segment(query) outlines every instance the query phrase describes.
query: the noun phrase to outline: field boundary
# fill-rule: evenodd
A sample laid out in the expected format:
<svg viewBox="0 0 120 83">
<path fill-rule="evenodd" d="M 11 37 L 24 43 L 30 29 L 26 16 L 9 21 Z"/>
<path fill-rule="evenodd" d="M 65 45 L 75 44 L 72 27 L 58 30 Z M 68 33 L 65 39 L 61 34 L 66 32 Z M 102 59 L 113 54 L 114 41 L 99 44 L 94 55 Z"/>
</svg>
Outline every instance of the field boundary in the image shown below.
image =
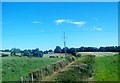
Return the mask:
<svg viewBox="0 0 120 83">
<path fill-rule="evenodd" d="M 42 79 L 41 81 L 51 81 L 48 79 L 52 79 L 50 78 L 55 76 L 66 69 L 70 66 L 72 65 L 70 64 L 72 64 L 77 60 L 74 61 L 70 63 L 62 69 L 61 67 L 58 71 L 57 71 L 52 74 L 53 75 L 47 76 L 47 77 Z"/>
<path fill-rule="evenodd" d="M 28 81 L 32 82 L 33 81 L 40 81 L 46 77 L 46 76 L 50 76 L 51 75 L 55 72 L 56 72 L 61 69 L 67 66 L 68 65 L 70 65 L 68 64 L 76 60 L 77 59 L 73 56 L 72 56 L 70 57 L 69 57 L 63 60 L 61 60 L 55 63 L 48 65 L 41 69 L 34 70 L 33 72 L 29 73 L 29 75 L 25 77 L 21 77 L 20 80 L 22 83 Z"/>
</svg>

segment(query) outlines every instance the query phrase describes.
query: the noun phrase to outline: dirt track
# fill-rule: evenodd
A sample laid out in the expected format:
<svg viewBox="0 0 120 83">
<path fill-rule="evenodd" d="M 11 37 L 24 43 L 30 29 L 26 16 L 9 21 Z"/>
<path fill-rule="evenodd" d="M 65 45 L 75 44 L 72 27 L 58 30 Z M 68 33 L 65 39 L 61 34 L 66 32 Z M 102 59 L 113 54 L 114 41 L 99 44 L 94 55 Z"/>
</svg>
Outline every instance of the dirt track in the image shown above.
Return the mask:
<svg viewBox="0 0 120 83">
<path fill-rule="evenodd" d="M 72 65 L 70 64 L 72 64 L 77 60 L 74 61 L 70 63 L 65 67 L 62 69 L 60 69 L 52 74 L 53 75 L 48 76 L 40 81 L 55 81 L 50 79 L 54 79 L 52 78 L 56 76 L 60 73 L 58 72 L 61 72 L 65 70 L 69 67 Z"/>
</svg>

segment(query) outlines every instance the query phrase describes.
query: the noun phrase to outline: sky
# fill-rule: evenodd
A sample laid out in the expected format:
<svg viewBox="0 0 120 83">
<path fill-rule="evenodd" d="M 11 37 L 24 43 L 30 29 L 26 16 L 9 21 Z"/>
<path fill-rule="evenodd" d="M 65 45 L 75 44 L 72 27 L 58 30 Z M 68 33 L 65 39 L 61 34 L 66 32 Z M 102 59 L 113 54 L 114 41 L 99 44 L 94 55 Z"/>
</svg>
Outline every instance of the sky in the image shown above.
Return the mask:
<svg viewBox="0 0 120 83">
<path fill-rule="evenodd" d="M 2 0 L 2 2 L 119 2 L 119 0 Z"/>
<path fill-rule="evenodd" d="M 66 33 L 66 46 L 69 47 L 75 47 L 88 46 L 96 47 L 105 46 L 114 46 L 118 45 L 118 3 L 116 2 L 65 2 L 8 2 L 3 2 L 2 5 L 2 49 L 20 48 L 21 49 L 31 49 L 38 48 L 41 50 L 46 50 L 53 49 L 57 46 L 61 46 L 62 47 L 64 46 L 63 42 L 64 32 Z"/>
</svg>

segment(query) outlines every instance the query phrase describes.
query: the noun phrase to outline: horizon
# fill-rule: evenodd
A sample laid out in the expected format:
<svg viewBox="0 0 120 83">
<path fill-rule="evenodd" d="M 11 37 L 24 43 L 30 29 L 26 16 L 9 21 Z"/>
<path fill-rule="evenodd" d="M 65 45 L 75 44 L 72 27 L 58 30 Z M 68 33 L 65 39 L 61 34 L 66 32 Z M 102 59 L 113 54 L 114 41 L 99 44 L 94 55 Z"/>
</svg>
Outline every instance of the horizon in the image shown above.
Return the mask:
<svg viewBox="0 0 120 83">
<path fill-rule="evenodd" d="M 72 48 L 71 47 L 77 48 L 82 46 L 86 47 L 99 47 L 114 46 L 118 46 L 118 17 L 118 3 L 116 2 L 93 2 L 89 3 L 83 2 L 77 2 L 72 3 L 66 2 L 50 2 L 52 3 L 46 2 L 38 2 L 40 3 L 32 2 L 22 2 L 17 3 L 13 2 L 9 3 L 7 2 L 3 2 L 2 5 L 2 49 L 7 49 L 16 48 L 25 49 L 30 48 L 28 49 L 38 48 L 41 50 L 47 50 L 51 49 L 53 50 L 56 46 L 60 46 L 62 49 L 64 46 L 63 33 L 66 32 L 66 47 Z"/>
<path fill-rule="evenodd" d="M 16 49 L 19 49 L 23 51 L 23 50 L 32 50 L 37 48 L 25 48 L 25 49 L 16 48 Z M 116 47 L 116 46 L 100 46 L 100 47 L 93 47 L 93 48 L 98 48 L 99 49 L 100 47 Z M 55 48 L 51 49 L 42 50 L 40 48 L 38 48 L 40 51 L 46 51 L 47 50 L 48 51 L 48 50 L 51 50 L 54 51 Z M 80 47 L 68 47 L 70 49 L 70 48 L 81 48 L 81 47 L 88 47 L 88 46 L 80 46 Z M 9 49 L 0 49 L 0 50 L 11 50 L 12 48 Z M 63 48 L 60 46 L 62 50 L 64 47 Z M 117 46 L 118 47 L 118 46 Z"/>
</svg>

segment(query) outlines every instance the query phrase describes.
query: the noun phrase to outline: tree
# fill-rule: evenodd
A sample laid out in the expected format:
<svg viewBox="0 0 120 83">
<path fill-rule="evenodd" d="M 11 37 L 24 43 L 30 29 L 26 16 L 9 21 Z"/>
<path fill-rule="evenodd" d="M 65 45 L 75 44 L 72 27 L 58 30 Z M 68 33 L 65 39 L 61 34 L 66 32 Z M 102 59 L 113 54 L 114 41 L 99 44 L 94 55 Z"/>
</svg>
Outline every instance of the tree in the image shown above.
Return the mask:
<svg viewBox="0 0 120 83">
<path fill-rule="evenodd" d="M 4 52 L 10 52 L 10 50 L 9 49 L 5 49 Z"/>
<path fill-rule="evenodd" d="M 76 48 L 71 48 L 68 50 L 68 54 L 69 53 L 73 55 L 76 56 Z"/>
<path fill-rule="evenodd" d="M 47 49 L 45 52 L 44 50 L 44 54 L 48 54 L 48 53 Z"/>
<path fill-rule="evenodd" d="M 79 48 L 79 52 L 84 52 L 85 48 L 83 46 Z"/>
<path fill-rule="evenodd" d="M 32 55 L 30 51 L 31 50 L 24 50 L 23 55 L 23 56 L 32 57 Z"/>
<path fill-rule="evenodd" d="M 20 49 L 16 48 L 12 48 L 11 51 L 11 56 L 16 56 L 18 52 L 19 53 L 20 53 Z"/>
<path fill-rule="evenodd" d="M 69 48 L 68 47 L 64 47 L 61 51 L 63 53 L 65 53 L 65 49 L 67 54 L 69 50 Z"/>
<path fill-rule="evenodd" d="M 54 52 L 51 50 L 51 49 L 47 51 L 49 52 Z"/>
<path fill-rule="evenodd" d="M 105 47 L 100 47 L 99 50 L 101 52 L 106 52 L 106 51 Z"/>
<path fill-rule="evenodd" d="M 41 50 L 40 52 L 38 48 L 36 48 L 33 52 L 33 56 L 36 57 L 42 57 L 43 56 L 43 52 Z"/>
<path fill-rule="evenodd" d="M 61 47 L 60 46 L 56 46 L 55 50 L 54 48 L 54 53 L 61 53 Z"/>
</svg>

